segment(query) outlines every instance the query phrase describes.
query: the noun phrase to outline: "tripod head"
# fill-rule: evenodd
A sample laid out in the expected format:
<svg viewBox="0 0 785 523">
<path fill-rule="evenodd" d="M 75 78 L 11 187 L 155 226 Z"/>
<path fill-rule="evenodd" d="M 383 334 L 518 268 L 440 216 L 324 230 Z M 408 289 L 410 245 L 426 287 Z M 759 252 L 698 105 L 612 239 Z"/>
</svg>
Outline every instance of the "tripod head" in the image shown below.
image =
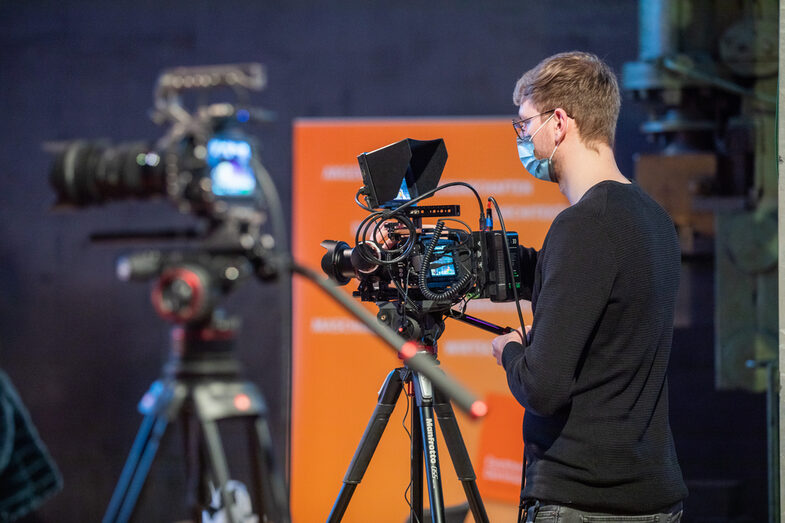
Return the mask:
<svg viewBox="0 0 785 523">
<path fill-rule="evenodd" d="M 427 308 L 418 308 L 406 302 L 380 302 L 376 305 L 380 308 L 377 316 L 378 320 L 385 324 L 402 337 L 410 341 L 416 342 L 435 357 L 438 356 L 437 341 L 445 330 L 444 317 L 444 311 L 440 309 L 428 311 Z"/>
<path fill-rule="evenodd" d="M 153 307 L 160 317 L 172 324 L 170 360 L 165 369 L 165 374 L 169 376 L 198 376 L 235 375 L 240 372 L 240 365 L 234 356 L 235 341 L 240 325 L 239 317 L 228 316 L 219 308 L 220 300 L 253 274 L 255 269 L 248 257 L 234 253 L 217 253 L 195 250 L 188 251 L 176 250 L 171 251 L 149 250 L 134 253 L 121 258 L 117 261 L 117 276 L 124 281 L 136 280 L 140 281 L 155 280 L 151 293 L 151 300 Z"/>
<path fill-rule="evenodd" d="M 206 251 L 172 251 L 150 250 L 131 254 L 119 259 L 116 266 L 118 278 L 124 281 L 144 281 L 156 279 L 151 295 L 152 304 L 158 315 L 169 322 L 192 328 L 204 327 L 212 322 L 219 299 L 228 294 L 253 272 L 253 266 L 246 256 L 235 254 L 217 254 Z"/>
</svg>

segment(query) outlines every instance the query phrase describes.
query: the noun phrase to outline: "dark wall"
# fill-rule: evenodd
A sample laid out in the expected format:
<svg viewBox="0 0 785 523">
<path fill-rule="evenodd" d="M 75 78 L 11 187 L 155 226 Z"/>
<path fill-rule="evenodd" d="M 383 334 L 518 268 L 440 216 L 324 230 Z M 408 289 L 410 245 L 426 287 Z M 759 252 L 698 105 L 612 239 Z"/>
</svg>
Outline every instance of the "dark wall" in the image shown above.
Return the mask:
<svg viewBox="0 0 785 523">
<path fill-rule="evenodd" d="M 6 0 L 0 3 L 0 299 L 0 364 L 12 377 L 65 477 L 65 490 L 38 511 L 42 521 L 94 521 L 100 518 L 140 420 L 134 405 L 159 372 L 167 353 L 167 329 L 149 307 L 149 285 L 121 283 L 112 275 L 119 248 L 90 245 L 87 235 L 97 230 L 170 226 L 189 222 L 164 202 L 121 203 L 71 213 L 51 213 L 54 197 L 46 181 L 50 159 L 42 150 L 42 142 L 80 137 L 154 140 L 164 132 L 146 117 L 157 72 L 171 66 L 256 61 L 267 65 L 270 86 L 252 100 L 278 113 L 276 123 L 258 129 L 264 162 L 276 181 L 286 212 L 290 215 L 291 123 L 304 117 L 515 115 L 510 92 L 520 73 L 553 52 L 580 48 L 599 54 L 619 72 L 623 63 L 637 58 L 637 2 L 608 0 L 459 2 L 397 2 L 386 7 L 363 1 L 332 3 L 296 1 L 284 2 L 197 1 L 183 2 L 51 2 Z M 749 445 L 731 448 L 724 444 L 727 433 L 714 429 L 727 415 L 721 408 L 699 408 L 691 394 L 709 406 L 724 400 L 712 392 L 710 379 L 702 379 L 698 390 L 690 369 L 700 369 L 704 378 L 711 366 L 710 323 L 677 339 L 673 426 L 688 480 L 735 479 L 742 480 L 746 512 L 759 520 L 765 500 L 762 398 L 744 396 L 745 411 L 738 413 L 737 434 L 748 434 Z M 284 458 L 287 382 L 282 376 L 287 356 L 282 348 L 281 317 L 268 305 L 279 297 L 275 286 L 250 282 L 233 295 L 227 306 L 246 320 L 238 349 L 252 380 L 258 384 L 269 401 L 279 457 Z M 174 443 L 160 458 L 157 488 L 146 497 L 148 521 L 171 517 L 180 479 L 179 450 Z M 623 172 L 632 173 L 632 154 L 648 147 L 636 128 L 644 117 L 640 108 L 625 98 L 618 130 L 617 155 Z M 710 302 L 697 304 L 701 317 L 712 318 Z M 709 447 L 721 455 L 695 457 Z M 711 278 L 700 288 L 711 293 Z"/>
</svg>

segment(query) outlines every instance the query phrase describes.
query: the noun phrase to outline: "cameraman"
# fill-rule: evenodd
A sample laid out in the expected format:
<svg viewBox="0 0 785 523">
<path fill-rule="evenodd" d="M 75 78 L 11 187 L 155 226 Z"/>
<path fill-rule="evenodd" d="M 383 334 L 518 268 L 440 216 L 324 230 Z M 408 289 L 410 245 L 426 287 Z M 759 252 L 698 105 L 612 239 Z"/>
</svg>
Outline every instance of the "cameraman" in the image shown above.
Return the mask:
<svg viewBox="0 0 785 523">
<path fill-rule="evenodd" d="M 621 100 L 615 74 L 596 55 L 572 51 L 549 57 L 519 78 L 513 96 L 520 118 L 514 121 L 520 159 L 528 172 L 540 179 L 557 183 L 571 205 L 556 217 L 540 251 L 521 249 L 523 297 L 531 300 L 534 317 L 525 349 L 519 331 L 493 339 L 493 354 L 505 370 L 512 395 L 526 408 L 523 429 L 525 448 L 525 486 L 521 491 L 528 521 L 576 522 L 581 521 L 644 521 L 679 522 L 682 501 L 687 495 L 669 427 L 666 371 L 671 346 L 675 300 L 680 272 L 680 251 L 674 225 L 664 210 L 618 170 L 612 147 Z"/>
</svg>

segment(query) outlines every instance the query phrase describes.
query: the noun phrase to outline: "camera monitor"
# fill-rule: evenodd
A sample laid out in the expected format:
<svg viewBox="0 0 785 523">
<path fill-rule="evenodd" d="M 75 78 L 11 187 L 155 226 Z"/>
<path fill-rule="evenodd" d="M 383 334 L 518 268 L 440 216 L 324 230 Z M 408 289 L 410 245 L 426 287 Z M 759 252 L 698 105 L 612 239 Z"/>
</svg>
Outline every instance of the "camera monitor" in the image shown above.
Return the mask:
<svg viewBox="0 0 785 523">
<path fill-rule="evenodd" d="M 437 187 L 447 159 L 447 154 L 443 139 L 421 141 L 412 139 L 405 139 L 371 152 L 360 154 L 358 158 L 369 206 L 373 208 L 395 208 Z"/>
<path fill-rule="evenodd" d="M 207 162 L 210 169 L 210 176 L 212 183 L 212 191 L 217 196 L 232 198 L 252 196 L 257 186 L 255 174 L 251 165 L 252 153 L 252 148 L 249 142 L 244 139 L 215 136 L 207 142 Z"/>
<path fill-rule="evenodd" d="M 434 250 L 434 260 L 430 262 L 428 269 L 427 286 L 430 290 L 440 291 L 455 283 L 459 280 L 453 254 L 448 248 L 454 245 L 451 240 L 439 239 Z"/>
</svg>

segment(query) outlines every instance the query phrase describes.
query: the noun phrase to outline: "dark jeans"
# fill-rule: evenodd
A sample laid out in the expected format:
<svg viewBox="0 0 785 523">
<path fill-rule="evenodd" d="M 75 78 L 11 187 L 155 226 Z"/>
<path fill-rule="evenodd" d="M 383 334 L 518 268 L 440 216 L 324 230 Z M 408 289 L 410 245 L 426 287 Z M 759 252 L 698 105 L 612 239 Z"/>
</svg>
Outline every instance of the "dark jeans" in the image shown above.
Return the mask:
<svg viewBox="0 0 785 523">
<path fill-rule="evenodd" d="M 541 505 L 534 521 L 538 523 L 629 523 L 633 522 L 644 523 L 680 523 L 682 515 L 682 504 L 680 503 L 664 512 L 641 515 L 616 515 L 583 511 L 560 505 Z M 523 521 L 530 521 L 525 517 Z"/>
</svg>

